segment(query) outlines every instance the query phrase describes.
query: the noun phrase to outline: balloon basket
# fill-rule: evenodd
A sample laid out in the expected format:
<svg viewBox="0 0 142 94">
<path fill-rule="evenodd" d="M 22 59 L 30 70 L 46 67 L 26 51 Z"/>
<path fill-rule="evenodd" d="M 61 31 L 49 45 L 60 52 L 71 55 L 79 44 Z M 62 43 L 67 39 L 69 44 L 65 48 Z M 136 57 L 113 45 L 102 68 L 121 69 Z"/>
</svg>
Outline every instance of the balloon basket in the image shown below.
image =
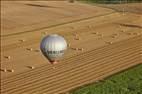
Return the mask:
<svg viewBox="0 0 142 94">
<path fill-rule="evenodd" d="M 60 62 L 57 61 L 51 61 L 51 64 L 56 64 Z"/>
</svg>

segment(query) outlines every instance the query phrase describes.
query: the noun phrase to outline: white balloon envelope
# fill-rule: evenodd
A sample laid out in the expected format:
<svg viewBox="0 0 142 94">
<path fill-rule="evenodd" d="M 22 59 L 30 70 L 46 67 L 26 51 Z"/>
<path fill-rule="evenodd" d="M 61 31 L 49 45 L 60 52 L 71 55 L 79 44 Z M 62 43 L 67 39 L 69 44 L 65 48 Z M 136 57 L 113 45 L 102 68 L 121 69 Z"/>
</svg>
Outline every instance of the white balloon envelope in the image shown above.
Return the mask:
<svg viewBox="0 0 142 94">
<path fill-rule="evenodd" d="M 64 53 L 67 48 L 67 43 L 65 39 L 63 37 L 56 34 L 51 34 L 53 35 L 49 35 L 43 38 L 41 42 L 40 47 L 41 51 L 46 58 L 52 63 L 54 64 L 56 62 L 62 58 Z"/>
</svg>

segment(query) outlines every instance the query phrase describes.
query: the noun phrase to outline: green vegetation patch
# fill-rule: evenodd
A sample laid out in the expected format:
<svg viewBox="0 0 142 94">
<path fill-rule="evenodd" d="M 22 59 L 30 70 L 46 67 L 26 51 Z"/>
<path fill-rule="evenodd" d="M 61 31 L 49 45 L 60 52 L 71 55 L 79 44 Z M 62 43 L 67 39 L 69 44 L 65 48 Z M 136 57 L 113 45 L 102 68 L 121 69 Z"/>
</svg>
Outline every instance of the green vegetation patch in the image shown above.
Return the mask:
<svg viewBox="0 0 142 94">
<path fill-rule="evenodd" d="M 108 78 L 107 78 L 103 81 L 98 82 L 90 85 L 85 86 L 81 88 L 71 91 L 71 94 L 142 94 L 142 64 L 140 65 L 139 65 L 133 68 L 127 70 L 123 72 L 117 74 Z"/>
</svg>

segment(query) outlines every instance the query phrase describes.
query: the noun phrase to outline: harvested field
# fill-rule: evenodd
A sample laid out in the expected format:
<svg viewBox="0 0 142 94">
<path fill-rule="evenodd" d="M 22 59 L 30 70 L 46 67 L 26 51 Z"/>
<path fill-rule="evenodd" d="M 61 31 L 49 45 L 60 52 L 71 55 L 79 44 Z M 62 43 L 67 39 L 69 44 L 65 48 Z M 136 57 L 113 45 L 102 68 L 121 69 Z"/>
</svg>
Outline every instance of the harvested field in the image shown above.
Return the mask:
<svg viewBox="0 0 142 94">
<path fill-rule="evenodd" d="M 2 36 L 6 36 L 16 34 L 20 34 L 26 32 L 31 32 L 38 31 L 41 29 L 45 29 L 48 27 L 53 27 L 57 25 L 63 24 L 70 21 L 71 22 L 77 20 L 91 17 L 96 16 L 102 14 L 100 11 L 104 11 L 104 13 L 108 13 L 112 11 L 111 10 L 102 8 L 95 7 L 95 5 L 93 9 L 92 7 L 87 5 L 88 4 L 81 4 L 79 3 L 71 4 L 66 1 L 61 1 L 57 3 L 56 2 L 58 1 L 48 1 L 44 2 L 40 1 L 2 1 L 2 30 L 1 34 Z M 46 6 L 44 7 L 38 7 L 40 6 Z M 98 10 L 94 8 L 96 8 L 100 9 Z M 105 12 L 106 9 L 107 12 Z M 14 11 L 16 12 L 13 12 Z"/>
<path fill-rule="evenodd" d="M 65 1 L 39 1 L 35 2 L 29 1 L 16 1 L 12 2 L 8 1 L 2 1 L 2 22 L 1 45 L 1 94 L 58 94 L 63 93 L 80 86 L 100 80 L 104 78 L 120 71 L 141 63 L 142 32 L 141 23 L 142 22 L 141 15 L 137 13 L 133 13 L 127 12 L 124 16 L 121 12 L 115 11 L 111 9 L 88 5 L 77 2 L 71 4 Z M 70 45 L 64 57 L 59 64 L 55 65 L 51 65 L 42 55 L 39 49 L 39 44 L 42 38 L 46 35 L 56 33 L 64 36 Z M 48 7 L 50 9 L 44 9 Z M 58 9 L 55 7 L 60 7 Z"/>
</svg>

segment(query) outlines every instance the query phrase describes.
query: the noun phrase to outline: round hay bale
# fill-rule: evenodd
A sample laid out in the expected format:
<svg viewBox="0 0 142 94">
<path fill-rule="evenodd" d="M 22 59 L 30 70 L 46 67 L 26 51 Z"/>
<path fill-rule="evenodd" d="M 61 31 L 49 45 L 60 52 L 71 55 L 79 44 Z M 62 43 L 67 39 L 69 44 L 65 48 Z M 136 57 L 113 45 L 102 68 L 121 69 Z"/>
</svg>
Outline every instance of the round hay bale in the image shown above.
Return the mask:
<svg viewBox="0 0 142 94">
<path fill-rule="evenodd" d="M 75 50 L 79 50 L 79 48 L 75 48 Z"/>
<path fill-rule="evenodd" d="M 108 44 L 112 44 L 112 42 L 105 42 Z"/>
<path fill-rule="evenodd" d="M 9 72 L 14 72 L 14 69 L 10 69 L 12 70 L 9 70 Z"/>
<path fill-rule="evenodd" d="M 79 48 L 78 50 L 83 51 L 84 49 L 83 48 Z"/>
<path fill-rule="evenodd" d="M 25 42 L 25 40 L 23 39 L 18 40 L 21 42 Z"/>
<path fill-rule="evenodd" d="M 33 66 L 26 66 L 31 69 L 35 69 L 35 67 Z"/>
<path fill-rule="evenodd" d="M 0 71 L 7 72 L 7 69 L 5 68 L 4 69 L 0 69 L 2 70 Z"/>
<path fill-rule="evenodd" d="M 10 59 L 11 59 L 11 56 L 4 56 L 5 58 Z"/>
<path fill-rule="evenodd" d="M 33 51 L 33 48 L 26 48 L 27 50 L 32 51 Z"/>
</svg>

